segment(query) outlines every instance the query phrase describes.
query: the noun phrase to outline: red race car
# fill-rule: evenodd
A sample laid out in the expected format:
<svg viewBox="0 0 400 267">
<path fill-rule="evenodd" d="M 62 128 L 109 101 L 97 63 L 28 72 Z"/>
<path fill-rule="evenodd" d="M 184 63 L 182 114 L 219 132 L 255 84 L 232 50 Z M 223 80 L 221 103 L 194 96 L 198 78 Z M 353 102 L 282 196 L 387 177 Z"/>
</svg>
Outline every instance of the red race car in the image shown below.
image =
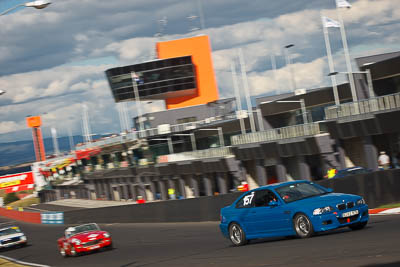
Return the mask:
<svg viewBox="0 0 400 267">
<path fill-rule="evenodd" d="M 111 235 L 105 231 L 101 231 L 98 225 L 94 223 L 91 223 L 67 228 L 63 237 L 59 238 L 57 241 L 59 250 L 61 255 L 65 257 L 68 256 L 76 256 L 83 252 L 87 252 L 104 248 L 107 249 L 112 249 L 112 242 Z"/>
</svg>

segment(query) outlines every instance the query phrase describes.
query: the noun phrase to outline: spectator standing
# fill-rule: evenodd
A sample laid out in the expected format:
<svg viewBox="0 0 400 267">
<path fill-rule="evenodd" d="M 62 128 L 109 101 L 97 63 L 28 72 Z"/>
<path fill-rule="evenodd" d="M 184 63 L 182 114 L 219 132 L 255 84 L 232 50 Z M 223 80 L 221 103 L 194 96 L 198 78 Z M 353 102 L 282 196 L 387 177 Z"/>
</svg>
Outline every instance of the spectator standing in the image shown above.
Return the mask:
<svg viewBox="0 0 400 267">
<path fill-rule="evenodd" d="M 385 170 L 389 169 L 390 165 L 390 159 L 388 155 L 387 155 L 385 151 L 381 151 L 380 154 L 380 156 L 378 158 L 378 162 L 379 166 Z"/>
<path fill-rule="evenodd" d="M 170 199 L 175 200 L 176 199 L 175 190 L 174 188 L 169 188 L 168 190 L 168 194 Z"/>
<path fill-rule="evenodd" d="M 237 187 L 238 191 L 244 192 L 249 191 L 249 186 L 247 182 L 243 181 L 244 182 L 240 182 L 242 183 Z"/>
<path fill-rule="evenodd" d="M 323 177 L 326 178 L 330 179 L 332 178 L 337 174 L 337 170 L 334 168 L 332 167 L 328 169 L 327 172 L 327 174 Z"/>
<path fill-rule="evenodd" d="M 146 202 L 144 198 L 143 200 L 143 197 L 139 195 L 137 198 L 136 203 L 139 204 L 144 204 Z"/>
</svg>

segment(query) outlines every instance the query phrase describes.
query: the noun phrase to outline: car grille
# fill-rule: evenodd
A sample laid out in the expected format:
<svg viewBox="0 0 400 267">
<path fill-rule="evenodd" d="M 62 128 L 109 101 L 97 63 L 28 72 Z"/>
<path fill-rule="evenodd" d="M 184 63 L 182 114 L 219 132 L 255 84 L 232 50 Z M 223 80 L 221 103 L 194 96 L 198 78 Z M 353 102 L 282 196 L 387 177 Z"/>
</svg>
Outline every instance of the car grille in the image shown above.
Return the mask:
<svg viewBox="0 0 400 267">
<path fill-rule="evenodd" d="M 20 240 L 20 237 L 15 237 L 13 238 L 12 238 L 8 240 L 5 241 L 1 241 L 1 242 L 3 245 L 12 243 L 16 242 Z"/>
<path fill-rule="evenodd" d="M 104 239 L 98 239 L 96 240 L 95 240 L 84 243 L 83 244 L 84 247 L 87 247 L 98 244 Z"/>
<path fill-rule="evenodd" d="M 359 215 L 357 215 L 359 214 L 355 215 L 345 218 L 338 218 L 339 223 L 343 224 L 352 222 L 356 220 L 357 220 L 357 219 Z"/>
<path fill-rule="evenodd" d="M 354 205 L 354 202 L 349 202 L 345 203 L 337 204 L 337 208 L 340 210 L 343 210 L 347 208 L 349 209 L 354 207 L 355 203 Z"/>
</svg>

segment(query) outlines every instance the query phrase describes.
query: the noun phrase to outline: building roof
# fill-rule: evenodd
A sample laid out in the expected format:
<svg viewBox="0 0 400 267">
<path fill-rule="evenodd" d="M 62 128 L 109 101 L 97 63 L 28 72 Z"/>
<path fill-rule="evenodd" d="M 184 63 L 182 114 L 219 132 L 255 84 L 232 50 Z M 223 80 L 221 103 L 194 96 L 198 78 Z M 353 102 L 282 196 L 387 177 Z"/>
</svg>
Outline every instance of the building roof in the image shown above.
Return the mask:
<svg viewBox="0 0 400 267">
<path fill-rule="evenodd" d="M 397 53 L 391 53 L 390 56 L 382 57 L 381 58 L 377 57 L 376 56 L 377 61 L 373 62 L 373 61 L 365 63 L 360 67 L 360 70 L 364 71 L 368 69 L 371 71 L 371 75 L 373 80 L 379 80 L 388 78 L 396 76 L 400 76 L 400 52 L 395 52 Z"/>
<path fill-rule="evenodd" d="M 384 61 L 392 59 L 400 56 L 400 51 L 396 52 L 386 53 L 383 54 L 373 55 L 356 58 L 355 60 L 357 64 L 360 69 L 364 68 L 369 65 Z"/>
</svg>

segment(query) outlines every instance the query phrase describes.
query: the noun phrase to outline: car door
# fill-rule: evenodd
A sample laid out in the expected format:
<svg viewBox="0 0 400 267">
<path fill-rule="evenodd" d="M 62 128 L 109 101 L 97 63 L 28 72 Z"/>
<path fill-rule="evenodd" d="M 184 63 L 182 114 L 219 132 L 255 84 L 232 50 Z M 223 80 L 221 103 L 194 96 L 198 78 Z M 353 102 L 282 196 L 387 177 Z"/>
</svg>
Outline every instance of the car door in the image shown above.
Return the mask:
<svg viewBox="0 0 400 267">
<path fill-rule="evenodd" d="M 249 225 L 253 229 L 255 233 L 265 236 L 278 236 L 289 229 L 290 219 L 290 213 L 284 209 L 284 205 L 278 198 L 275 193 L 267 189 L 255 191 L 254 204 L 248 216 Z M 270 205 L 273 200 L 274 204 Z"/>
<path fill-rule="evenodd" d="M 256 192 L 252 191 L 246 194 L 240 199 L 238 200 L 236 204 L 234 213 L 235 215 L 235 219 L 242 227 L 247 235 L 251 235 L 255 233 L 255 230 L 250 219 L 249 214 L 251 214 L 252 210 L 254 206 L 254 197 L 255 193 Z"/>
</svg>

